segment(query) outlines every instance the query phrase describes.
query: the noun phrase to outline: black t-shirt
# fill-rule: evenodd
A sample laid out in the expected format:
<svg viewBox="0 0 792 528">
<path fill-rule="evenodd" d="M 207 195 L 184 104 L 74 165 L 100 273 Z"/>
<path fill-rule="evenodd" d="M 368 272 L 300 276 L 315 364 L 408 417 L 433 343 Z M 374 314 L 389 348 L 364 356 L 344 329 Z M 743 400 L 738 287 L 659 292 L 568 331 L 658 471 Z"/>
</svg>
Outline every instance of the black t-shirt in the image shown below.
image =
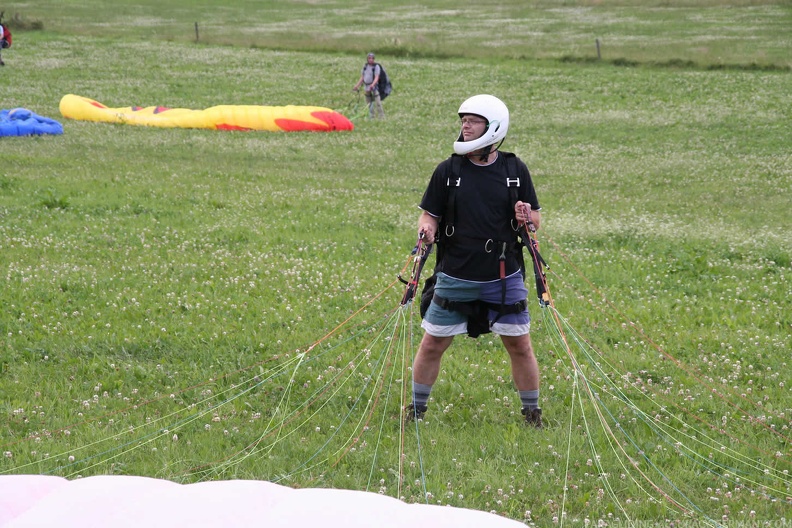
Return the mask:
<svg viewBox="0 0 792 528">
<path fill-rule="evenodd" d="M 458 186 L 456 181 L 451 181 L 450 185 L 455 185 L 454 233 L 450 239 L 446 239 L 444 218 L 448 204 L 449 189 L 449 179 L 454 180 L 451 167 L 453 158 L 446 159 L 437 166 L 421 201 L 420 208 L 440 219 L 439 233 L 443 256 L 442 271 L 455 278 L 478 281 L 495 280 L 499 278 L 499 265 L 498 258 L 501 252 L 493 243 L 487 244 L 487 240 L 506 242 L 516 241 L 517 234 L 513 227 L 514 213 L 506 176 L 513 180 L 519 178 L 518 199 L 531 205 L 532 210 L 539 210 L 540 206 L 527 166 L 517 158 L 518 174 L 507 174 L 506 155 L 502 152 L 498 157 L 492 164 L 485 166 L 476 165 L 466 158 L 461 159 Z M 520 268 L 514 252 L 507 253 L 506 266 L 507 276 L 515 272 Z"/>
</svg>

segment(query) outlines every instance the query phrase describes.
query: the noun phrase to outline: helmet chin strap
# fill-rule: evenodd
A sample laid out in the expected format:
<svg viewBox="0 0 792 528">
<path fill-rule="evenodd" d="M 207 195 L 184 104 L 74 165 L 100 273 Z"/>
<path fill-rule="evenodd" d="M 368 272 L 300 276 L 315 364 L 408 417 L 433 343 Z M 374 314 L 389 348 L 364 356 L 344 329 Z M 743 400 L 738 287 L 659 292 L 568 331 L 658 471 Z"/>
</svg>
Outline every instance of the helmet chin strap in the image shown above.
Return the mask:
<svg viewBox="0 0 792 528">
<path fill-rule="evenodd" d="M 469 157 L 473 157 L 478 156 L 481 162 L 486 162 L 493 150 L 498 150 L 503 143 L 504 139 L 502 139 L 497 146 L 492 144 L 488 145 L 477 151 L 472 152 L 468 154 Z"/>
<path fill-rule="evenodd" d="M 492 150 L 492 145 L 487 145 L 487 146 L 481 149 L 480 160 L 481 162 L 485 162 L 487 161 Z M 492 123 L 488 122 L 486 126 L 486 131 L 490 131 L 489 130 Z"/>
</svg>

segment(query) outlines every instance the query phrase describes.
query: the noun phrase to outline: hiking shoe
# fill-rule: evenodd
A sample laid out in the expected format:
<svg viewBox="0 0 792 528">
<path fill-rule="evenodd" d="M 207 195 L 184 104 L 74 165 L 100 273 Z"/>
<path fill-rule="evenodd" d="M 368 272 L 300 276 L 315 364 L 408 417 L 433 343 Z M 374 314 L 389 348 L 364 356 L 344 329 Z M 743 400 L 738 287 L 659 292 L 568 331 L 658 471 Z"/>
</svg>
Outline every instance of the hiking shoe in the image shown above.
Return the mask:
<svg viewBox="0 0 792 528">
<path fill-rule="evenodd" d="M 405 421 L 410 422 L 414 420 L 423 420 L 424 414 L 428 409 L 426 405 L 420 405 L 416 406 L 414 403 L 410 403 L 405 410 L 406 414 Z"/>
<path fill-rule="evenodd" d="M 535 428 L 540 429 L 543 427 L 542 420 L 542 410 L 538 408 L 531 410 L 525 408 L 521 411 L 525 418 L 526 424 Z"/>
</svg>

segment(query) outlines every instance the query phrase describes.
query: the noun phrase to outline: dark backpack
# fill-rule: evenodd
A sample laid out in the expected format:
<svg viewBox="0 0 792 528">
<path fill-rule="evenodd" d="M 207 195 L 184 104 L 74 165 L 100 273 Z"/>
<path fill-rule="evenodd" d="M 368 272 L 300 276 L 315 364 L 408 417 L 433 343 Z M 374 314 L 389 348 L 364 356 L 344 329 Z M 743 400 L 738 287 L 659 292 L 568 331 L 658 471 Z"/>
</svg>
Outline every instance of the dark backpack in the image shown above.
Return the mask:
<svg viewBox="0 0 792 528">
<path fill-rule="evenodd" d="M 380 99 L 383 100 L 391 94 L 392 90 L 392 85 L 390 80 L 383 66 L 379 63 L 375 63 L 375 66 L 380 66 L 380 75 L 378 81 L 378 90 L 380 94 Z"/>
</svg>

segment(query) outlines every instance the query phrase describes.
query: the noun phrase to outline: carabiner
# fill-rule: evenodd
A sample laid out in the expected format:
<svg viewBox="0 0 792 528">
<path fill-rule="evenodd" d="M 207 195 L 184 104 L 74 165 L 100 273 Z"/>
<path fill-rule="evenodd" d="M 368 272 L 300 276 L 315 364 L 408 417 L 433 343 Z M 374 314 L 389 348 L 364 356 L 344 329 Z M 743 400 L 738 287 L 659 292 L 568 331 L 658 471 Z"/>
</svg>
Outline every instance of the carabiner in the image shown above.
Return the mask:
<svg viewBox="0 0 792 528">
<path fill-rule="evenodd" d="M 485 248 L 484 248 L 486 253 L 491 253 L 495 242 L 494 241 L 493 239 L 488 239 L 485 243 Z"/>
</svg>

